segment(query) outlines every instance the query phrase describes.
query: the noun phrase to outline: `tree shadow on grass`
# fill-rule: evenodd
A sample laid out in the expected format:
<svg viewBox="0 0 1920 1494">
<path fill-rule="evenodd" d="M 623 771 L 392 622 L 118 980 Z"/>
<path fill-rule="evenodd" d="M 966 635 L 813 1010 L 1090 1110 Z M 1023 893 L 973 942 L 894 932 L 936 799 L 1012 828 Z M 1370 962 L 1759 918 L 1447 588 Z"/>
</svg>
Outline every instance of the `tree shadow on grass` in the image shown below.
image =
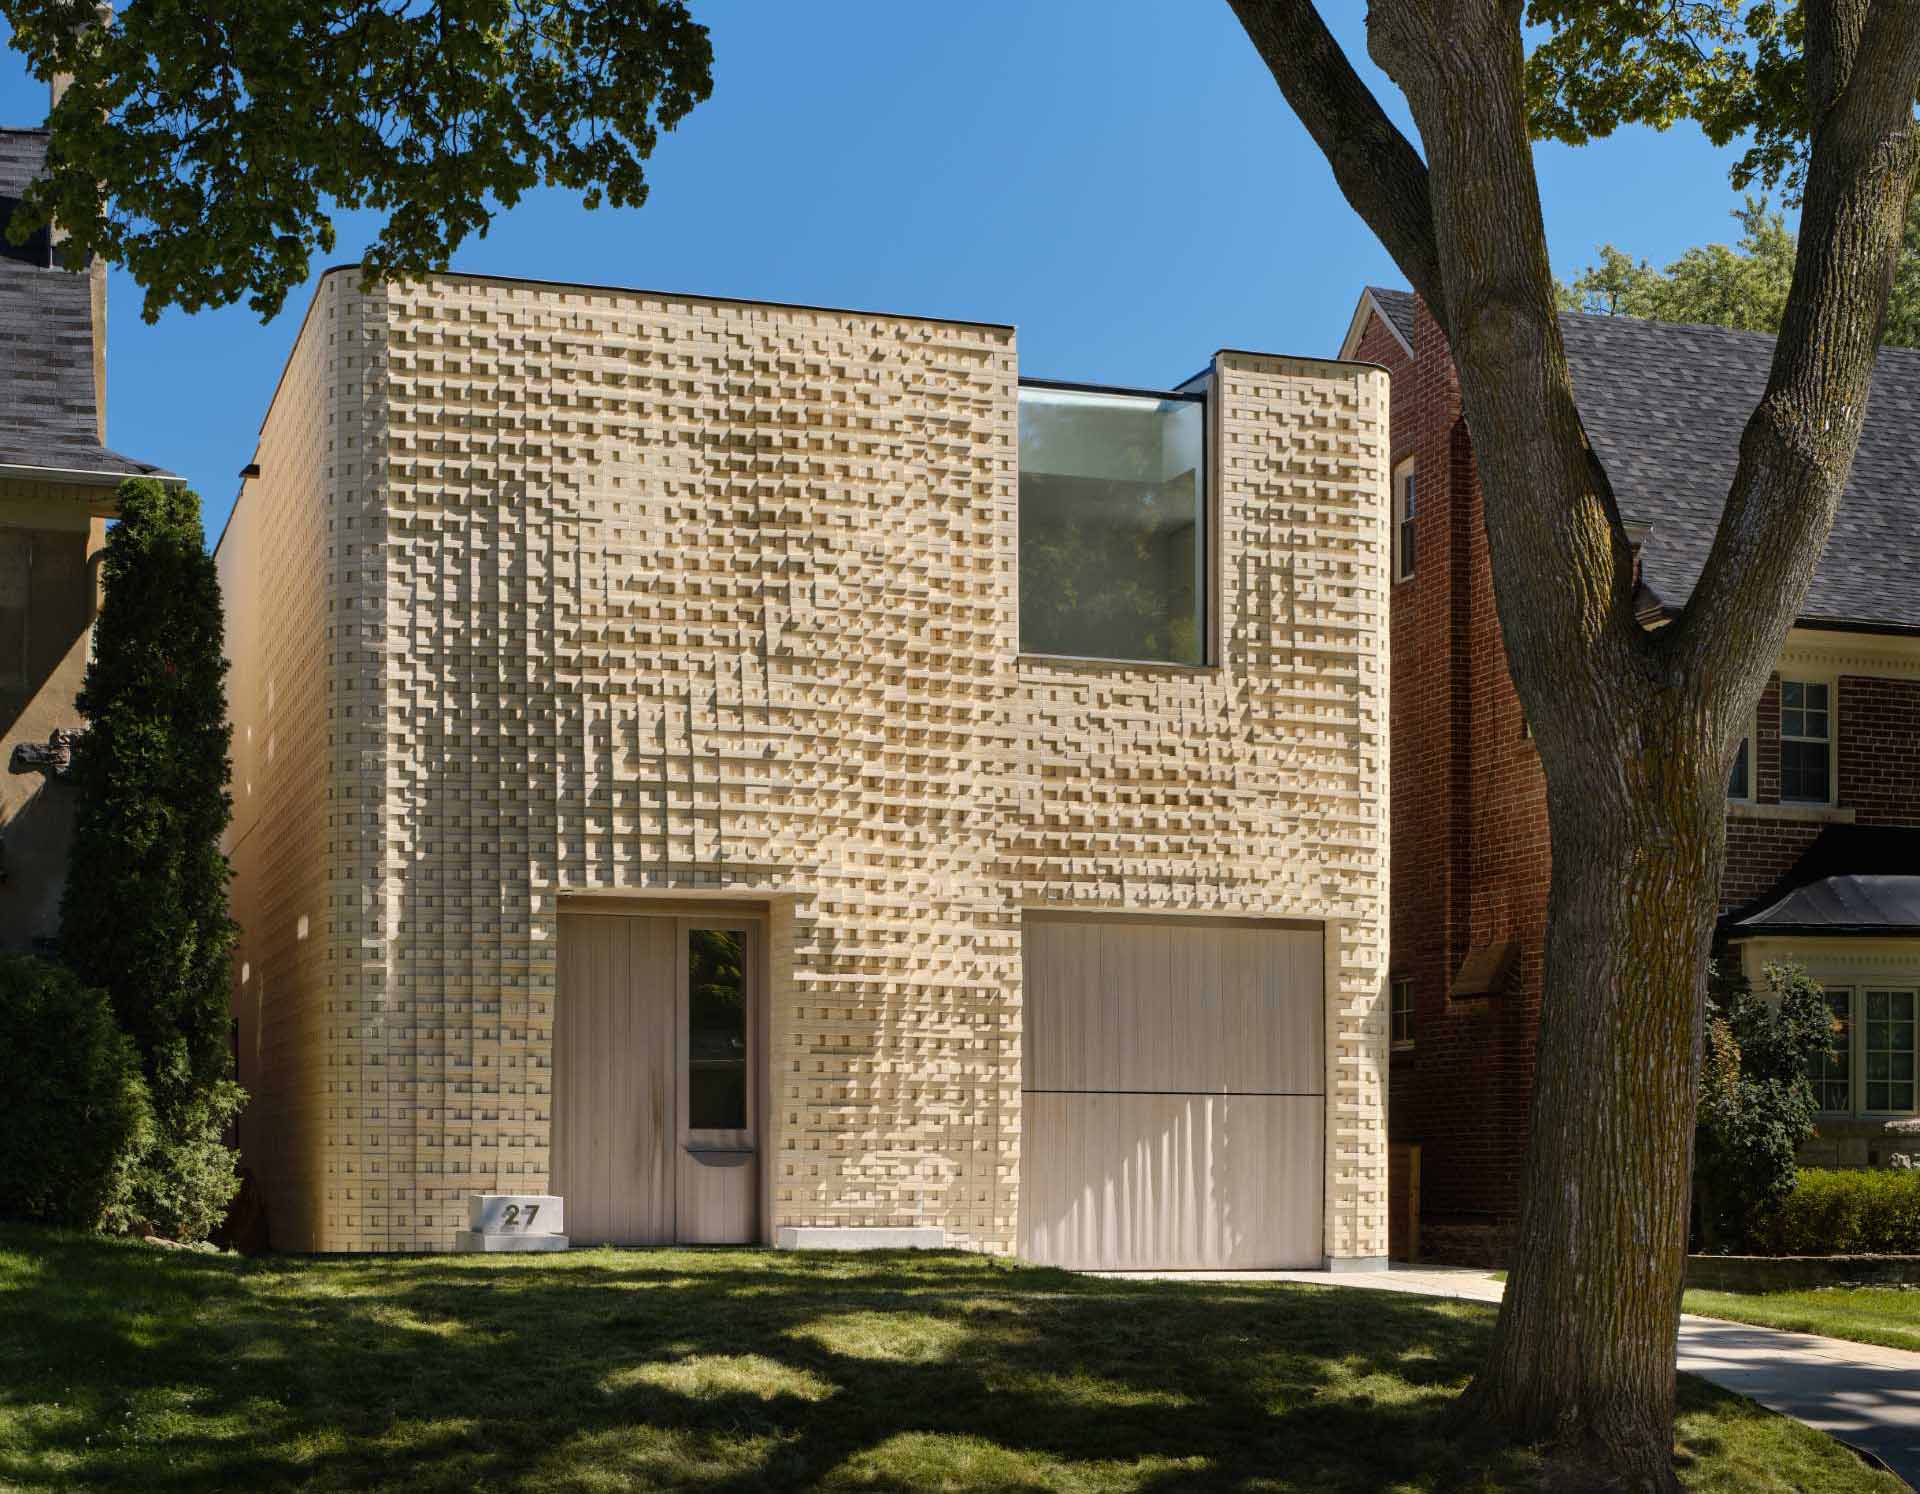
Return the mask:
<svg viewBox="0 0 1920 1494">
<path fill-rule="evenodd" d="M 756 1251 L 585 1252 L 548 1260 L 464 1258 L 256 1260 L 158 1253 L 109 1242 L 0 1229 L 0 1485 L 152 1489 L 673 1487 L 733 1491 L 819 1487 L 1421 1489 L 1527 1482 L 1528 1457 L 1449 1441 L 1441 1419 L 1484 1347 L 1488 1313 L 1470 1305 L 1306 1286 L 1114 1282 L 955 1254 L 821 1258 Z"/>
</svg>

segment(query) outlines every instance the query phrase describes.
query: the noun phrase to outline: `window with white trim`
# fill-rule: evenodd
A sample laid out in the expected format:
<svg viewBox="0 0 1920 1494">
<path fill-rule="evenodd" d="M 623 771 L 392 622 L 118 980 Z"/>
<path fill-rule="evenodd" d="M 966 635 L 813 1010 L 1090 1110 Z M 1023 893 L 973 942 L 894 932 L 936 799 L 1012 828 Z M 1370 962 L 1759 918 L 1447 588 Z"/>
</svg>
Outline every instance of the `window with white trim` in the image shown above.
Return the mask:
<svg viewBox="0 0 1920 1494">
<path fill-rule="evenodd" d="M 1411 1048 L 1414 1044 L 1414 1019 L 1411 979 L 1399 978 L 1390 981 L 1391 1042 L 1395 1048 Z"/>
<path fill-rule="evenodd" d="M 1868 986 L 1854 990 L 1829 988 L 1824 995 L 1835 1020 L 1832 1054 L 1815 1062 L 1812 1073 L 1819 1110 L 1828 1114 L 1864 1115 L 1913 1113 L 1916 1108 L 1916 1076 L 1920 1069 L 1920 1054 L 1916 1054 L 1916 1029 L 1920 1024 L 1920 993 L 1912 986 Z"/>
<path fill-rule="evenodd" d="M 1393 488 L 1393 573 L 1395 580 L 1409 579 L 1414 575 L 1416 555 L 1416 462 L 1409 458 L 1395 468 Z"/>
<path fill-rule="evenodd" d="M 1783 802 L 1832 803 L 1832 721 L 1830 685 L 1823 682 L 1782 680 L 1780 686 L 1780 795 Z"/>
</svg>

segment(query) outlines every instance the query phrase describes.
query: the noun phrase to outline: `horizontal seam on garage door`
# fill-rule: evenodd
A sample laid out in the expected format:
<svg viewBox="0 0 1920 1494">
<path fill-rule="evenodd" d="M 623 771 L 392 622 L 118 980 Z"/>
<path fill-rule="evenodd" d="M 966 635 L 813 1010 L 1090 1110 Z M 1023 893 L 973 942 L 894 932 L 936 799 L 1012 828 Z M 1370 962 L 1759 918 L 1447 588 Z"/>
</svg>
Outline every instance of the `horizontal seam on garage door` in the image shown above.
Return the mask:
<svg viewBox="0 0 1920 1494">
<path fill-rule="evenodd" d="M 1325 1098 L 1325 1091 L 1234 1090 L 1202 1089 L 1169 1090 L 1161 1089 L 1057 1088 L 1022 1088 L 1022 1094 L 1203 1096 L 1238 1097 L 1290 1097 Z"/>
</svg>

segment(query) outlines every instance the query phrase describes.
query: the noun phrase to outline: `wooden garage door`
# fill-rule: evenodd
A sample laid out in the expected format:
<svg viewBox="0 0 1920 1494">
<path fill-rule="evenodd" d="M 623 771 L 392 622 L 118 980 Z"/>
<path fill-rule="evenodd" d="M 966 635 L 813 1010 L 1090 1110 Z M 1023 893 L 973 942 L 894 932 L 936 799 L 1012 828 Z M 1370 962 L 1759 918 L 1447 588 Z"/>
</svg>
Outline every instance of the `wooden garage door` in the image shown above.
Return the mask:
<svg viewBox="0 0 1920 1494">
<path fill-rule="evenodd" d="M 1033 916 L 1026 922 L 1021 1249 L 1032 1260 L 1080 1269 L 1273 1269 L 1320 1265 L 1324 1120 L 1324 1015 L 1322 935 L 1317 928 L 1180 919 L 1126 921 Z"/>
</svg>

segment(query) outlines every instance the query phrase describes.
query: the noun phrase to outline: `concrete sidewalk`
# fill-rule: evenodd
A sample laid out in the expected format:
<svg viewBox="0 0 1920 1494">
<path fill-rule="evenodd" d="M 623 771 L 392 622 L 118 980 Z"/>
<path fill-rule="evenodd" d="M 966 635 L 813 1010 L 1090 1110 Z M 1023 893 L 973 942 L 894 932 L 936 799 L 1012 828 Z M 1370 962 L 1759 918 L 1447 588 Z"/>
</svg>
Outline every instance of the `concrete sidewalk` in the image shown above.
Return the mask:
<svg viewBox="0 0 1920 1494">
<path fill-rule="evenodd" d="M 1920 1354 L 1810 1335 L 1785 1332 L 1684 1314 L 1679 1326 L 1678 1367 L 1871 1453 L 1911 1485 L 1920 1484 Z M 1136 1279 L 1282 1281 L 1329 1287 L 1392 1291 L 1492 1303 L 1500 1301 L 1505 1284 L 1484 1271 L 1458 1268 L 1396 1266 L 1388 1271 L 1334 1275 L 1318 1271 L 1103 1273 Z"/>
</svg>

